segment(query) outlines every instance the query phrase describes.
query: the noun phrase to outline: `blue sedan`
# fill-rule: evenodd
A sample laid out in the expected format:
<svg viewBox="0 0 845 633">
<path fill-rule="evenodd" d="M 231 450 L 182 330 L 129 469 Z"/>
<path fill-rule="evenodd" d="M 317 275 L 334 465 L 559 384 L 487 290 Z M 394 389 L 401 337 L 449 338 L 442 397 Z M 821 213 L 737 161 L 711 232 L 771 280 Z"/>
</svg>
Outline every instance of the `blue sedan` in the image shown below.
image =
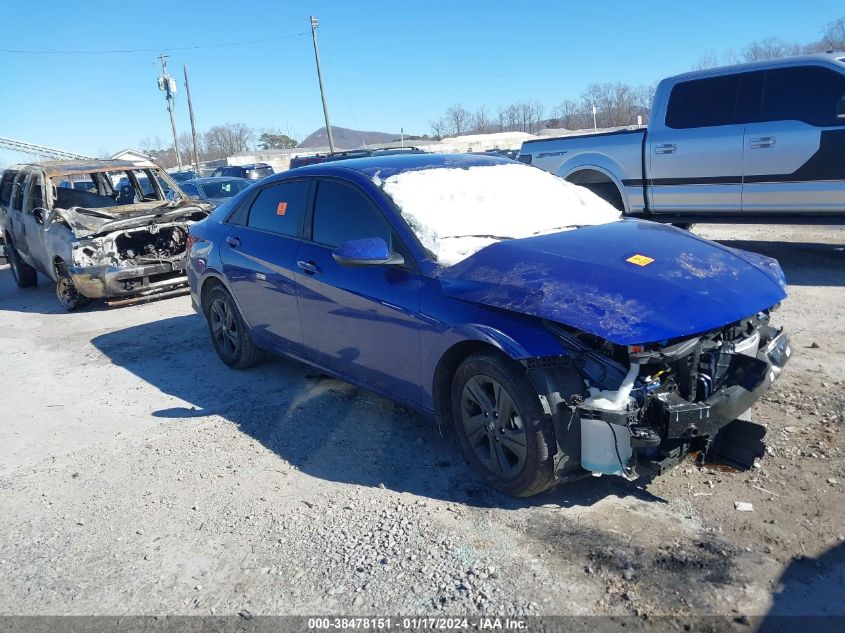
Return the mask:
<svg viewBox="0 0 845 633">
<path fill-rule="evenodd" d="M 590 192 L 537 169 L 495 156 L 409 154 L 347 160 L 298 168 L 262 180 L 220 205 L 207 220 L 193 224 L 188 241 L 188 270 L 193 306 L 206 318 L 212 344 L 224 364 L 240 370 L 259 362 L 267 351 L 285 355 L 418 410 L 453 432 L 470 464 L 488 485 L 513 496 L 529 496 L 585 475 L 654 476 L 682 460 L 689 452 L 710 448 L 724 427 L 748 410 L 777 377 L 791 354 L 788 337 L 770 323 L 771 313 L 786 296 L 784 274 L 773 259 L 719 245 L 670 226 L 625 218 Z"/>
</svg>

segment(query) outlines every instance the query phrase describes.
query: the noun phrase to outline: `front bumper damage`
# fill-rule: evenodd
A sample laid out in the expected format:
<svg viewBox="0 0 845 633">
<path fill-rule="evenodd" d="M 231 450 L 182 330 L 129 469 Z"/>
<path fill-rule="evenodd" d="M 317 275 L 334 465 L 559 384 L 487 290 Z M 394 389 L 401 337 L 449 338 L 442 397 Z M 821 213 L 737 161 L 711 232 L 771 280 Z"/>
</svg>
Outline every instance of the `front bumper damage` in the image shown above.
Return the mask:
<svg viewBox="0 0 845 633">
<path fill-rule="evenodd" d="M 768 324 L 768 313 L 762 313 L 727 328 L 661 347 L 628 349 L 629 372 L 619 383 L 624 368 L 617 354 L 615 378 L 608 378 L 616 390 L 599 390 L 604 386 L 595 376 L 607 376 L 605 369 L 591 370 L 591 363 L 603 363 L 609 369 L 613 362 L 595 350 L 584 353 L 567 362 L 591 388 L 585 396 L 576 395 L 550 408 L 558 442 L 557 476 L 561 479 L 574 479 L 589 473 L 619 475 L 631 480 L 660 474 L 677 464 L 692 452 L 709 455 L 708 451 L 728 439 L 720 431 L 736 420 L 744 418 L 751 407 L 773 384 L 788 361 L 792 352 L 788 335 Z M 536 373 L 544 370 L 529 367 L 535 383 L 539 384 Z"/>
<path fill-rule="evenodd" d="M 68 272 L 79 292 L 89 298 L 123 297 L 169 290 L 187 284 L 185 273 L 186 261 L 184 257 L 178 260 L 128 267 L 105 265 L 82 267 L 69 267 Z"/>
</svg>

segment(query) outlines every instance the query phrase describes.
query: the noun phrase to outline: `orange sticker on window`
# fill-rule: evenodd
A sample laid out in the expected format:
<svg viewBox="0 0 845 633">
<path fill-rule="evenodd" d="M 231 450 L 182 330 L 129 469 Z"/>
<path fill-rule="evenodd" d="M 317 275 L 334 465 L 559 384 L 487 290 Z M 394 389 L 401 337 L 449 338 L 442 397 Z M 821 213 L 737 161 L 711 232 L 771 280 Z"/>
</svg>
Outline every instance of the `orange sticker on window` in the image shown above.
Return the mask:
<svg viewBox="0 0 845 633">
<path fill-rule="evenodd" d="M 640 254 L 635 254 L 627 259 L 626 262 L 634 264 L 640 266 L 645 266 L 653 262 L 654 260 L 653 258 Z"/>
<path fill-rule="evenodd" d="M 284 216 L 286 212 L 287 203 L 285 202 L 279 202 L 277 206 L 277 215 L 282 216 Z"/>
</svg>

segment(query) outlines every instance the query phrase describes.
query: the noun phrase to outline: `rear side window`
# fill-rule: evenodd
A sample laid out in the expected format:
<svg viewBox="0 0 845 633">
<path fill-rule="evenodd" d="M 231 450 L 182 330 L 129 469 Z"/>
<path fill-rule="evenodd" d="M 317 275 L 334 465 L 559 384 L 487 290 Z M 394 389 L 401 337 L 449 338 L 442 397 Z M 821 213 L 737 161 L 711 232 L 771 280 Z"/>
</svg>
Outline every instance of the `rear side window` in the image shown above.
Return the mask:
<svg viewBox="0 0 845 633">
<path fill-rule="evenodd" d="M 719 126 L 733 123 L 733 116 L 741 78 L 739 74 L 728 75 L 689 81 L 676 84 L 671 92 L 667 109 L 666 124 L 669 128 L 680 129 Z"/>
<path fill-rule="evenodd" d="M 363 193 L 351 186 L 328 180 L 319 182 L 315 203 L 313 223 L 313 241 L 333 247 L 337 247 L 349 240 L 376 237 L 382 237 L 392 249 L 392 228 L 384 216 Z"/>
<path fill-rule="evenodd" d="M 837 106 L 845 95 L 845 76 L 830 69 L 816 66 L 774 69 L 766 72 L 761 119 L 765 121 L 790 120 L 802 121 L 815 126 L 843 125 L 844 121 L 836 117 Z"/>
<path fill-rule="evenodd" d="M 8 206 L 11 200 L 13 181 L 18 172 L 10 170 L 6 170 L 2 176 L 2 180 L 0 180 L 0 205 Z"/>
<path fill-rule="evenodd" d="M 19 210 L 22 210 L 23 206 L 23 196 L 26 174 L 21 172 L 16 176 L 12 194 L 12 208 Z"/>
<path fill-rule="evenodd" d="M 293 237 L 299 237 L 302 221 L 304 216 L 311 184 L 308 180 L 300 180 L 273 185 L 264 189 L 257 195 L 250 209 L 247 225 L 253 228 Z"/>
<path fill-rule="evenodd" d="M 270 167 L 262 167 L 258 168 L 249 169 L 245 170 L 245 177 L 252 180 L 258 180 L 273 174 L 273 169 Z"/>
</svg>

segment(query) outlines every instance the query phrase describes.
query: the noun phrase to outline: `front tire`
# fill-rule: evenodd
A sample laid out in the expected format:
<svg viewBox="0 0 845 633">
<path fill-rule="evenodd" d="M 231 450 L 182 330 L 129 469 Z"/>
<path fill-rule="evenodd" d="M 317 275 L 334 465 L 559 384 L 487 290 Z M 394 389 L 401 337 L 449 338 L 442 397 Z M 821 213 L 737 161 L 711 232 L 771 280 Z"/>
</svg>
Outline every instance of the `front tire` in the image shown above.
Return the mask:
<svg viewBox="0 0 845 633">
<path fill-rule="evenodd" d="M 484 352 L 471 355 L 460 365 L 452 382 L 451 405 L 454 428 L 464 454 L 474 469 L 487 484 L 499 491 L 514 497 L 526 497 L 541 493 L 555 485 L 553 458 L 555 443 L 550 421 L 542 408 L 538 395 L 521 366 L 502 354 L 494 352 Z"/>
<path fill-rule="evenodd" d="M 6 243 L 8 258 L 13 277 L 18 287 L 23 288 L 35 287 L 37 284 L 37 273 L 36 269 L 24 262 L 21 258 L 12 241 L 7 237 Z"/>
<path fill-rule="evenodd" d="M 206 307 L 206 315 L 210 337 L 214 348 L 221 360 L 227 365 L 236 369 L 244 369 L 258 364 L 263 358 L 265 352 L 253 344 L 247 333 L 246 327 L 235 303 L 230 294 L 220 285 L 211 290 L 205 303 Z"/>
<path fill-rule="evenodd" d="M 64 308 L 70 312 L 87 305 L 89 299 L 80 293 L 76 287 L 71 277 L 67 275 L 63 275 L 58 277 L 56 284 L 56 294 L 59 301 Z"/>
</svg>

